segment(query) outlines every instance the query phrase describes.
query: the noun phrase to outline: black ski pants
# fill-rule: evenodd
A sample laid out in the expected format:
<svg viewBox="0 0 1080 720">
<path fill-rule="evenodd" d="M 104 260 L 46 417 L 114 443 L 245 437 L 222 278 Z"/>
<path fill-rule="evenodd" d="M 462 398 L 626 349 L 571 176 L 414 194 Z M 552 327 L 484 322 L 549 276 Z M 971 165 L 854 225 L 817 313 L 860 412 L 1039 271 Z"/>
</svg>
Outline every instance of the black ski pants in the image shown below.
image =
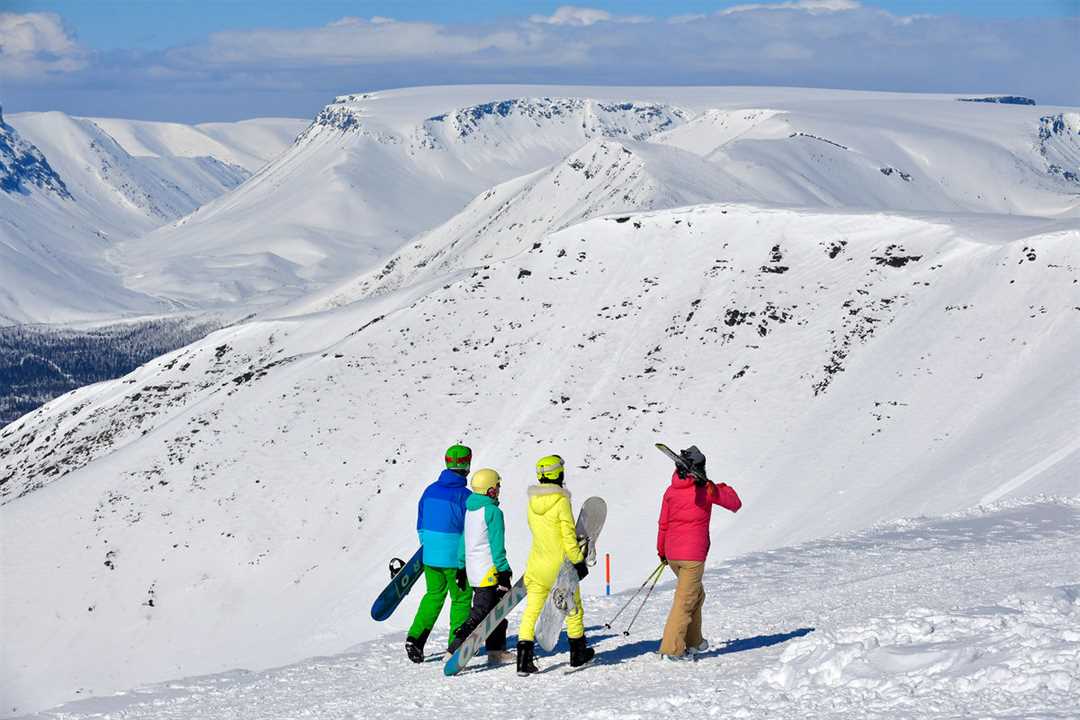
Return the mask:
<svg viewBox="0 0 1080 720">
<path fill-rule="evenodd" d="M 458 646 L 480 625 L 506 592 L 497 586 L 473 588 L 473 594 L 472 607 L 469 615 L 465 622 L 461 625 L 456 634 L 454 646 Z M 506 637 L 508 624 L 505 618 L 486 639 L 485 646 L 488 651 L 506 649 Z"/>
</svg>

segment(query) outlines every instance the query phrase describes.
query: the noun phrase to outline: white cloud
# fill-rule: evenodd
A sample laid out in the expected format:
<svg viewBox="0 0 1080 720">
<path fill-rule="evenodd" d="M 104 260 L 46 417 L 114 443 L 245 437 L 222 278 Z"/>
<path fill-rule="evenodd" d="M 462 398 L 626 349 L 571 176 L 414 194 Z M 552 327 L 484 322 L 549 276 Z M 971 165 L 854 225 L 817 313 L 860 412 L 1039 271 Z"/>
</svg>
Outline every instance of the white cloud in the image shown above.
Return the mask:
<svg viewBox="0 0 1080 720">
<path fill-rule="evenodd" d="M 52 13 L 0 13 L 0 72 L 11 77 L 28 78 L 47 73 L 63 73 L 81 70 L 87 65 L 86 53 L 66 30 L 59 16 Z"/>
<path fill-rule="evenodd" d="M 559 7 L 551 16 L 535 15 L 530 16 L 529 21 L 533 23 L 559 26 L 582 27 L 588 27 L 601 22 L 628 23 L 633 24 L 649 22 L 651 18 L 636 15 L 632 16 L 617 16 L 603 10 L 591 8 L 565 5 Z"/>
<path fill-rule="evenodd" d="M 1066 105 L 1080 102 L 1075 86 L 1059 79 L 1080 76 L 1080 55 L 1075 52 L 1079 18 L 998 19 L 957 16 L 901 16 L 852 0 L 780 0 L 744 4 L 719 12 L 650 19 L 615 15 L 604 10 L 567 5 L 548 16 L 450 25 L 383 18 L 344 17 L 322 27 L 236 30 L 216 33 L 193 45 L 159 51 L 124 50 L 90 54 L 82 49 L 54 15 L 0 15 L 0 70 L 6 103 L 40 108 L 61 107 L 86 114 L 148 112 L 147 107 L 163 107 L 162 118 L 197 105 L 203 117 L 239 117 L 257 114 L 309 114 L 323 99 L 354 90 L 456 83 L 530 83 L 620 85 L 711 84 L 804 86 L 951 93 L 979 92 L 990 83 L 999 92 L 1033 96 L 1041 102 Z M 1053 58 L 1056 72 L 1047 74 L 1044 64 L 1017 61 L 1026 57 Z M 75 95 L 98 104 L 86 111 L 75 109 Z M 160 98 L 183 98 L 166 107 Z M 230 109 L 211 115 L 213 106 Z M 87 66 L 81 73 L 61 72 Z"/>
<path fill-rule="evenodd" d="M 477 32 L 457 31 L 432 23 L 396 21 L 385 17 L 375 17 L 369 20 L 355 17 L 344 17 L 323 27 L 292 30 L 266 29 L 229 31 L 211 34 L 206 44 L 171 50 L 168 56 L 179 62 L 206 63 L 221 65 L 253 65 L 267 62 L 304 63 L 312 66 L 395 61 L 429 58 L 460 58 L 491 50 L 521 51 L 526 49 L 522 37 L 514 31 Z"/>
<path fill-rule="evenodd" d="M 791 0 L 783 2 L 759 3 L 743 4 L 732 6 L 718 12 L 719 15 L 725 15 L 762 10 L 799 10 L 814 13 L 847 11 L 860 9 L 862 5 L 856 0 Z"/>
<path fill-rule="evenodd" d="M 698 13 L 689 13 L 669 17 L 666 21 L 670 24 L 683 24 L 706 19 L 709 15 Z"/>
</svg>

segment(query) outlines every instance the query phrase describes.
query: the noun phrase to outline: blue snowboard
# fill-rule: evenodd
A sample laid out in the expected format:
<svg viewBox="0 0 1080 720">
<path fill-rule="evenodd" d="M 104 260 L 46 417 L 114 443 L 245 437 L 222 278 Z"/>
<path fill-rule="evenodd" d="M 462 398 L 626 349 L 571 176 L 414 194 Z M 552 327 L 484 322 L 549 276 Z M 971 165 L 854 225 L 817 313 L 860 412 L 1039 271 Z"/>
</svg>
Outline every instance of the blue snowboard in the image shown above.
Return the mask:
<svg viewBox="0 0 1080 720">
<path fill-rule="evenodd" d="M 389 584 L 376 599 L 371 610 L 371 617 L 377 621 L 383 621 L 390 617 L 401 601 L 409 592 L 412 587 L 423 573 L 422 546 L 414 554 L 401 570 L 392 578 Z"/>
</svg>

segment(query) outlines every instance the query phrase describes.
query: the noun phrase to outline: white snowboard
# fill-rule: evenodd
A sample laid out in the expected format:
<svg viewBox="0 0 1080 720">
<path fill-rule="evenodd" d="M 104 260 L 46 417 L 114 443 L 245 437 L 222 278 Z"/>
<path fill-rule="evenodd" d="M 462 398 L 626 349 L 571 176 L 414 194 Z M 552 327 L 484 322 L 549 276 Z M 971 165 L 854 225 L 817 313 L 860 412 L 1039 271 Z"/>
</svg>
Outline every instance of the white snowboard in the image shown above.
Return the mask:
<svg viewBox="0 0 1080 720">
<path fill-rule="evenodd" d="M 555 647 L 567 616 L 576 610 L 575 594 L 580 584 L 573 564 L 565 559 L 535 626 L 535 641 L 546 651 L 550 651 Z M 576 522 L 576 533 L 588 566 L 594 566 L 596 562 L 596 542 L 605 522 L 607 510 L 605 501 L 598 497 L 590 497 L 583 503 Z"/>
</svg>

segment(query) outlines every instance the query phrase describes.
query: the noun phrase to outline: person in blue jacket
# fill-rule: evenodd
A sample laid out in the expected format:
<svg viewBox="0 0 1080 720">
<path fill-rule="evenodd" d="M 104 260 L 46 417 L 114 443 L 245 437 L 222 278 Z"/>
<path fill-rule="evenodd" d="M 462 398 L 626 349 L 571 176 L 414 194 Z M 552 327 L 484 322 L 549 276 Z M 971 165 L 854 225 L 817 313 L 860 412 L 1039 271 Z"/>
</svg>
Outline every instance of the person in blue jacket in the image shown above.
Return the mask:
<svg viewBox="0 0 1080 720">
<path fill-rule="evenodd" d="M 449 644 L 470 613 L 472 594 L 463 564 L 459 560 L 459 546 L 463 535 L 467 500 L 472 493 L 466 481 L 471 463 L 471 449 L 462 445 L 454 445 L 446 451 L 445 459 L 446 467 L 435 482 L 428 486 L 422 495 L 418 506 L 417 529 L 423 552 L 424 574 L 426 589 L 406 639 L 406 653 L 413 663 L 422 663 L 424 659 L 424 645 L 441 611 L 448 593 L 451 599 Z"/>
</svg>

